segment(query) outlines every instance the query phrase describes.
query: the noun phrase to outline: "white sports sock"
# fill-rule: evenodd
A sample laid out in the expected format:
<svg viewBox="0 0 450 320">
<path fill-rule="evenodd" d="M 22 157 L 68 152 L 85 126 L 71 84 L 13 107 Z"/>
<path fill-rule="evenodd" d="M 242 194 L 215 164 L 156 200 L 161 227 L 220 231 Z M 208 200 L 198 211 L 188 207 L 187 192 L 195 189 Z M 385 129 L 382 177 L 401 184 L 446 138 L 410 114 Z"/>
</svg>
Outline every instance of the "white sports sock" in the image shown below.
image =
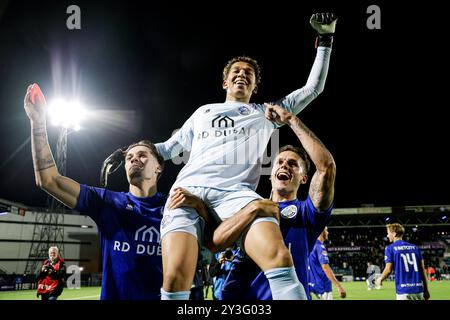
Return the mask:
<svg viewBox="0 0 450 320">
<path fill-rule="evenodd" d="M 307 300 L 306 292 L 303 286 L 298 279 L 294 266 L 291 267 L 275 268 L 267 270 L 265 274 L 269 282 L 272 293 L 273 300 Z"/>
<path fill-rule="evenodd" d="M 172 292 L 168 292 L 161 288 L 161 300 L 189 300 L 190 292 L 191 291 L 184 291 Z"/>
</svg>

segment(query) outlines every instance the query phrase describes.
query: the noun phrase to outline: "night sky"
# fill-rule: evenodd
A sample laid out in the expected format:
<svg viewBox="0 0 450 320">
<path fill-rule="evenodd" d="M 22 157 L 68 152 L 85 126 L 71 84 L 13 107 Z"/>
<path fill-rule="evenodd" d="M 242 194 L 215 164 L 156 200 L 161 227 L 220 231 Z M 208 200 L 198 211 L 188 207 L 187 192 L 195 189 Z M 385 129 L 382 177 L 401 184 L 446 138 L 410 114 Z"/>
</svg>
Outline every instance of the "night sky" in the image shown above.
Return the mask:
<svg viewBox="0 0 450 320">
<path fill-rule="evenodd" d="M 32 206 L 45 206 L 46 193 L 35 187 L 29 138 L 30 134 L 29 122 L 23 107 L 23 98 L 28 84 L 38 82 L 48 101 L 59 94 L 68 98 L 78 97 L 86 107 L 102 115 L 101 119 L 91 117 L 82 124 L 83 130 L 68 135 L 67 175 L 78 182 L 98 186 L 102 161 L 115 149 L 144 138 L 157 142 L 167 140 L 201 104 L 225 101 L 225 93 L 221 86 L 221 71 L 229 58 L 244 54 L 254 57 L 262 67 L 262 81 L 258 94 L 252 97 L 253 102 L 274 101 L 305 84 L 315 56 L 314 32 L 309 23 L 310 14 L 320 11 L 335 11 L 339 17 L 328 77 L 324 92 L 298 116 L 327 146 L 335 158 L 337 169 L 335 207 L 355 207 L 365 203 L 380 206 L 449 204 L 448 136 L 446 72 L 448 68 L 446 45 L 448 31 L 439 25 L 445 21 L 438 17 L 444 10 L 428 1 L 428 7 L 399 2 L 395 5 L 381 1 L 356 1 L 330 5 L 317 1 L 277 1 L 273 4 L 222 2 L 194 2 L 130 1 L 101 2 L 97 1 L 0 1 L 0 197 Z M 181 167 L 166 161 L 166 170 L 160 181 L 159 190 L 167 193 Z M 75 3 L 81 8 L 81 30 L 68 30 L 66 7 Z M 381 9 L 381 30 L 368 30 L 366 7 L 377 3 Z M 111 176 L 111 189 L 128 190 L 123 169 Z M 289 128 L 283 127 L 280 133 L 282 144 L 298 144 L 297 140 Z M 262 176 L 258 191 L 267 198 L 270 190 L 268 176 Z M 55 156 L 58 130 L 49 124 L 49 138 Z"/>
</svg>

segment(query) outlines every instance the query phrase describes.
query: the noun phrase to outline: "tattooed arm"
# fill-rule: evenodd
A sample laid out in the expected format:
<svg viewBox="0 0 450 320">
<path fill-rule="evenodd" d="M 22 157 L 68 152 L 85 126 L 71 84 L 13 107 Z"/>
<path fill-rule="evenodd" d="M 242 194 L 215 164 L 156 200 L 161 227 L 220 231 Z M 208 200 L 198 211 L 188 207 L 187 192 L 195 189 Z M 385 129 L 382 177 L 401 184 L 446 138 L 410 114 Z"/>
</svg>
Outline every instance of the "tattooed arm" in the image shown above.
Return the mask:
<svg viewBox="0 0 450 320">
<path fill-rule="evenodd" d="M 282 124 L 286 124 L 290 126 L 299 139 L 302 145 L 308 154 L 317 169 L 311 180 L 309 192 L 309 195 L 316 209 L 320 211 L 328 209 L 333 202 L 334 192 L 334 185 L 336 173 L 336 166 L 332 155 L 324 145 L 311 130 L 310 130 L 301 122 L 299 118 L 281 107 L 276 105 L 270 105 L 266 104 L 269 113 L 273 111 L 276 115 L 275 119 L 270 119 Z"/>
<path fill-rule="evenodd" d="M 30 85 L 27 90 L 24 101 L 24 108 L 30 120 L 31 130 L 31 142 L 33 163 L 35 175 L 36 185 L 69 207 L 73 209 L 76 205 L 80 191 L 80 185 L 76 182 L 59 174 L 49 146 L 47 134 L 45 112 L 46 104 L 42 105 L 38 102 L 34 105 L 30 99 L 32 85 Z"/>
</svg>

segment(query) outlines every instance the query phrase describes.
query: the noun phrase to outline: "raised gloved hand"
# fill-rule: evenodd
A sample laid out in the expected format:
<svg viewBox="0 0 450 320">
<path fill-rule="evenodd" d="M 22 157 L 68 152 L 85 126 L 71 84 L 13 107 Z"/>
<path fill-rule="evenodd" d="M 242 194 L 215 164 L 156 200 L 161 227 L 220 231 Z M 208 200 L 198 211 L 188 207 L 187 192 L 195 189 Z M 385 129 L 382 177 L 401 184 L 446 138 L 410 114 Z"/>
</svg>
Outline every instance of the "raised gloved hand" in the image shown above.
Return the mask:
<svg viewBox="0 0 450 320">
<path fill-rule="evenodd" d="M 316 13 L 311 16 L 310 21 L 311 26 L 318 32 L 318 36 L 316 44 L 316 48 L 318 46 L 332 47 L 333 35 L 335 32 L 337 17 L 334 13 Z"/>
<path fill-rule="evenodd" d="M 116 171 L 121 165 L 124 161 L 123 149 L 119 148 L 111 154 L 108 158 L 104 160 L 101 170 L 100 183 L 102 187 L 106 187 L 107 185 L 107 181 L 108 175 Z"/>
</svg>

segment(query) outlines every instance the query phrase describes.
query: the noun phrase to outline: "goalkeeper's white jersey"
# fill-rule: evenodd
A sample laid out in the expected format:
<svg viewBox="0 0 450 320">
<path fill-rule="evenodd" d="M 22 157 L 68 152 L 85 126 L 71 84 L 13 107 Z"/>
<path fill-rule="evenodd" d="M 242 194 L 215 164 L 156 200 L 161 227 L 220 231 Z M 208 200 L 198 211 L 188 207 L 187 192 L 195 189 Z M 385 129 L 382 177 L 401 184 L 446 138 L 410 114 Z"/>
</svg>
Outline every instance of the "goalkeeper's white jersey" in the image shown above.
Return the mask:
<svg viewBox="0 0 450 320">
<path fill-rule="evenodd" d="M 277 126 L 264 117 L 264 104 L 248 104 L 240 102 L 228 101 L 224 103 L 202 105 L 167 142 L 155 144 L 158 150 L 165 160 L 176 157 L 181 151 L 190 151 L 190 156 L 187 163 L 180 172 L 173 186 L 180 187 L 203 187 L 234 191 L 248 189 L 255 190 L 260 178 L 263 155 L 271 135 Z M 306 85 L 276 102 L 291 112 L 297 114 L 307 106 L 323 89 L 328 70 L 331 48 L 318 47 L 315 61 Z"/>
</svg>

